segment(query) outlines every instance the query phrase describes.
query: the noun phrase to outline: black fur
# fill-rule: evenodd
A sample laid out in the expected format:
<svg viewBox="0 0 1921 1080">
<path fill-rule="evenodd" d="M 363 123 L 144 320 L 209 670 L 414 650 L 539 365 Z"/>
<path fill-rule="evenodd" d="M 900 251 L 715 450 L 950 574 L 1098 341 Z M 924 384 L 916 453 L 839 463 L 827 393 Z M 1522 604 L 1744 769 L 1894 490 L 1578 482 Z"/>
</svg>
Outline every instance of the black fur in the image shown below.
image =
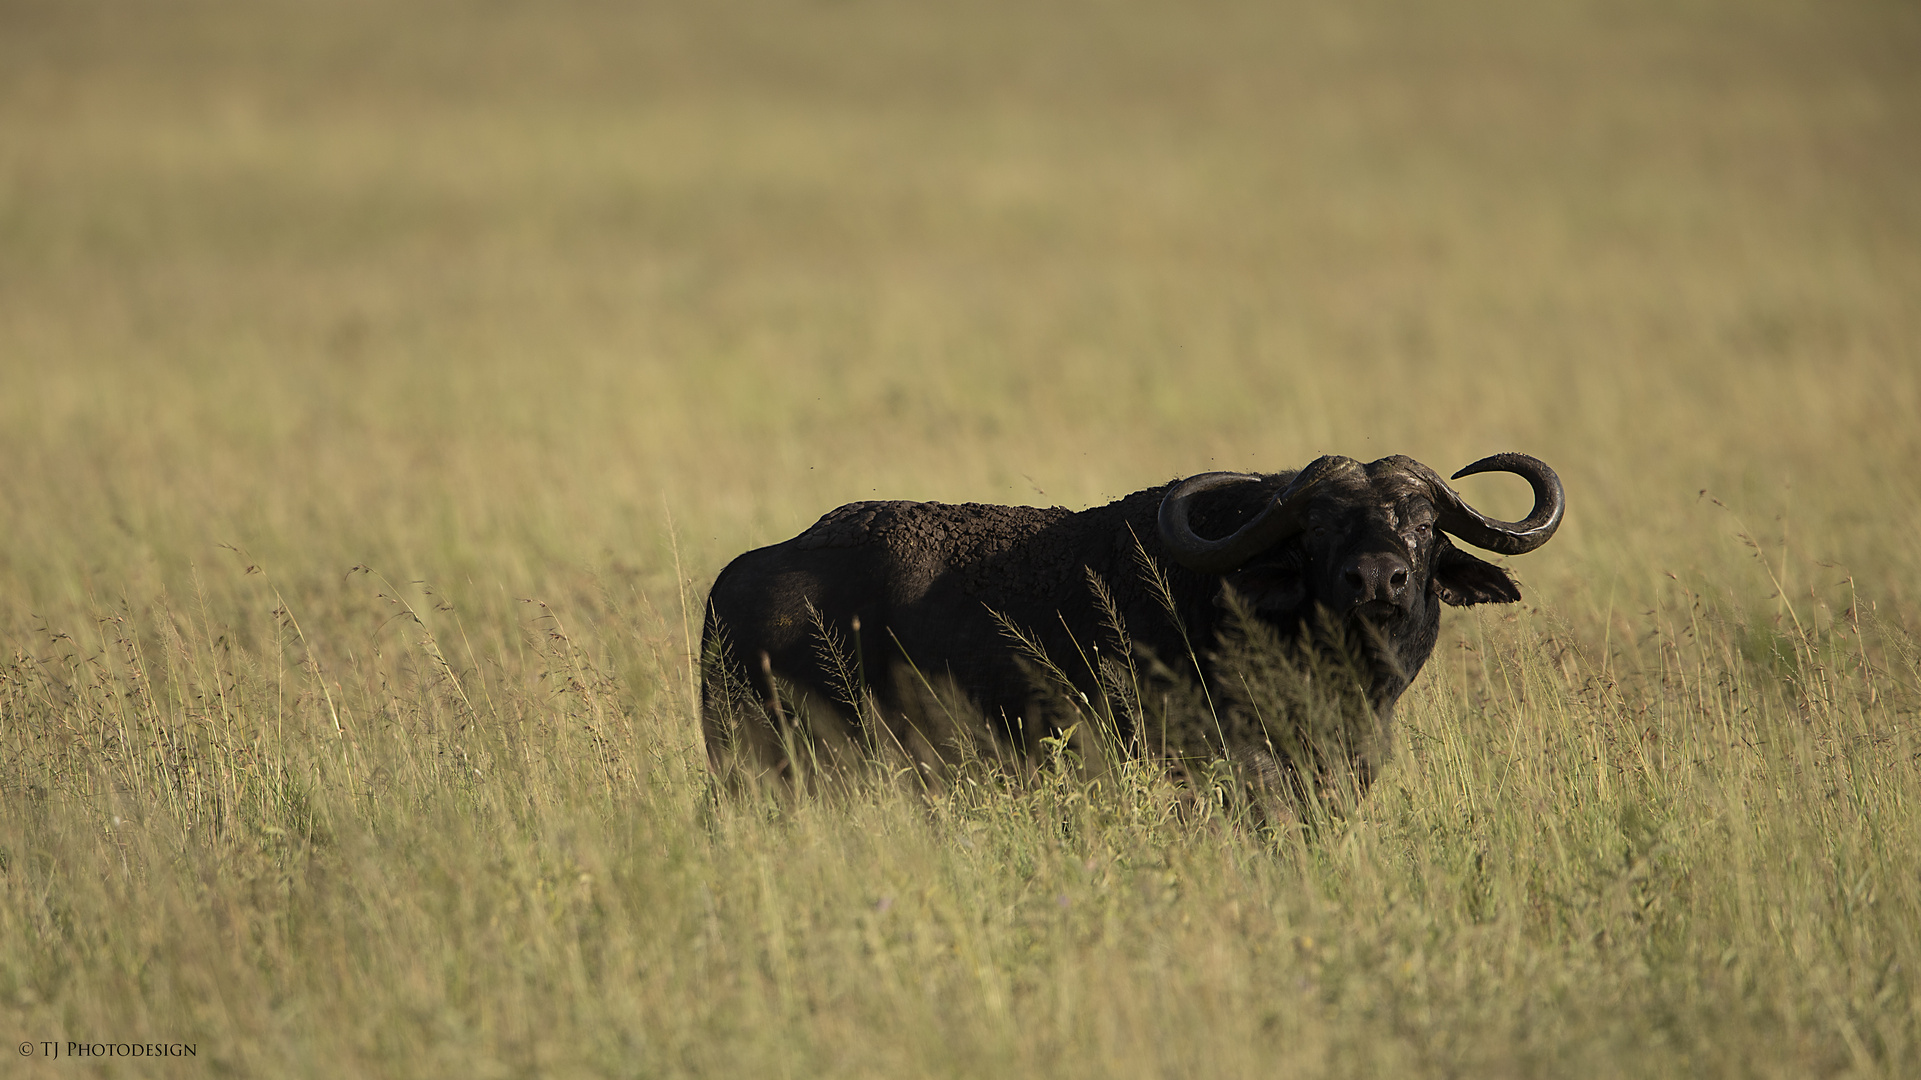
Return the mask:
<svg viewBox="0 0 1921 1080">
<path fill-rule="evenodd" d="M 711 591 L 702 641 L 708 663 L 703 695 L 704 730 L 716 768 L 744 756 L 749 767 L 783 770 L 796 733 L 831 747 L 885 737 L 924 757 L 941 757 L 953 697 L 961 697 L 989 721 L 988 736 L 1020 754 L 1052 731 L 1056 720 L 1037 691 L 1034 662 L 1008 633 L 1008 623 L 1028 635 L 1091 702 L 1103 693 L 1095 656 L 1113 657 L 1115 637 L 1089 576 L 1105 584 L 1134 648 L 1193 674 L 1192 655 L 1207 665 L 1240 609 L 1286 642 L 1304 642 L 1330 627 L 1363 644 L 1364 713 L 1353 721 L 1383 731 L 1396 701 L 1435 647 L 1441 606 L 1516 601 L 1520 595 L 1507 571 L 1460 551 L 1438 529 L 1425 489 L 1383 461 L 1316 490 L 1304 529 L 1224 574 L 1200 573 L 1176 563 L 1159 538 L 1155 519 L 1171 483 L 1086 511 L 974 504 L 866 502 L 840 506 L 794 539 L 743 554 L 722 570 Z M 1258 513 L 1296 474 L 1286 471 L 1202 494 L 1194 502 L 1191 525 L 1202 536 L 1224 536 Z M 1355 568 L 1369 559 L 1405 573 L 1405 586 L 1394 599 L 1364 596 Z M 870 693 L 886 732 L 852 721 L 847 699 Z M 1145 566 L 1164 572 L 1165 595 Z M 777 703 L 770 672 L 785 693 Z"/>
</svg>

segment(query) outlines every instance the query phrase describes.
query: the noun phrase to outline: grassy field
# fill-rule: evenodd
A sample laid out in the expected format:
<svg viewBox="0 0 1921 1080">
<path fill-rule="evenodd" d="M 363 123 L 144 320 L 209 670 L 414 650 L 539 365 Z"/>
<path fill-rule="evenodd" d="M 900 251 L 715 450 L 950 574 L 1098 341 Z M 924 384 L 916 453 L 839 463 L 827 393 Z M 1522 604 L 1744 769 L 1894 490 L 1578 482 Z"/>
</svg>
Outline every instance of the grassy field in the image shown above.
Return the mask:
<svg viewBox="0 0 1921 1080">
<path fill-rule="evenodd" d="M 0 0 L 0 1046 L 7 1076 L 1916 1076 L 1921 1069 L 1921 31 L 1908 3 L 991 3 L 946 7 L 892 2 L 154 4 Z M 1502 449 L 1542 456 L 1568 483 L 1568 524 L 1516 570 L 1525 606 L 1448 612 L 1442 645 L 1400 709 L 1396 757 L 1359 811 L 1309 834 L 1259 829 L 1181 799 L 1150 767 L 918 795 L 878 781 L 803 800 L 714 794 L 706 778 L 689 653 L 707 583 L 734 553 L 790 536 L 837 503 L 872 497 L 1091 505 L 1186 473 L 1406 452 L 1444 471 Z M 193 1044 L 192 1060 L 70 1058 L 67 1042 Z M 1496 515 L 1525 510 L 1524 484 L 1474 477 L 1462 490 Z"/>
</svg>

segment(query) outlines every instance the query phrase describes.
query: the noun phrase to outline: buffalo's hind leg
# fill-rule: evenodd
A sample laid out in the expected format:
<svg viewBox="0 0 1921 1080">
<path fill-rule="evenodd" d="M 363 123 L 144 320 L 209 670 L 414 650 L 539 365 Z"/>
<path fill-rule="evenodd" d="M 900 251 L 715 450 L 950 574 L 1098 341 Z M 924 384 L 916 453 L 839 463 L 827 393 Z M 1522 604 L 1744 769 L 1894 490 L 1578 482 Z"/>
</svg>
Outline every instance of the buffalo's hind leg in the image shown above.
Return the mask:
<svg viewBox="0 0 1921 1080">
<path fill-rule="evenodd" d="M 711 616 L 703 634 L 701 670 L 701 714 L 702 732 L 711 771 L 735 787 L 746 778 L 787 774 L 791 767 L 783 747 L 782 731 L 772 681 L 764 671 L 758 672 L 741 663 L 726 632 Z"/>
</svg>

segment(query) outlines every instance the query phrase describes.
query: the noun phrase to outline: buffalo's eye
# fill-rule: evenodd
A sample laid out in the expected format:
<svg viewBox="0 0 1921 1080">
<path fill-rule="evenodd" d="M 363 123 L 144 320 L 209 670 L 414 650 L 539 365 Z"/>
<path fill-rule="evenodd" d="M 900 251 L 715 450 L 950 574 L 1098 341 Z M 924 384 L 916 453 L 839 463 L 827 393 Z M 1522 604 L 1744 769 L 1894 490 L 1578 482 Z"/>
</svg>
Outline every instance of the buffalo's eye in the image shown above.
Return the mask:
<svg viewBox="0 0 1921 1080">
<path fill-rule="evenodd" d="M 1414 531 L 1419 535 L 1426 536 L 1431 532 L 1432 524 L 1425 522 L 1417 524 Z"/>
<path fill-rule="evenodd" d="M 1316 539 L 1324 538 L 1328 531 L 1327 527 L 1323 525 L 1317 525 L 1311 528 L 1311 536 Z"/>
</svg>

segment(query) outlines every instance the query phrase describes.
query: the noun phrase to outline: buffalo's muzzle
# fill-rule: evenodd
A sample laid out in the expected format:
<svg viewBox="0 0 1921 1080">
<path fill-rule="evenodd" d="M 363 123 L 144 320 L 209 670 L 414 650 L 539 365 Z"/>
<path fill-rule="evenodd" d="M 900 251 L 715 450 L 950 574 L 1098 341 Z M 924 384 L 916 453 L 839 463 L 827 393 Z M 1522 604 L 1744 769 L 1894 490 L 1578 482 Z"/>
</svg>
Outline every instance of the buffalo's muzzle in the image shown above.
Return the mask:
<svg viewBox="0 0 1921 1080">
<path fill-rule="evenodd" d="M 1371 552 L 1355 556 L 1343 570 L 1341 581 L 1349 595 L 1345 598 L 1351 608 L 1374 603 L 1402 607 L 1407 598 L 1411 567 L 1405 557 L 1389 552 Z"/>
</svg>

